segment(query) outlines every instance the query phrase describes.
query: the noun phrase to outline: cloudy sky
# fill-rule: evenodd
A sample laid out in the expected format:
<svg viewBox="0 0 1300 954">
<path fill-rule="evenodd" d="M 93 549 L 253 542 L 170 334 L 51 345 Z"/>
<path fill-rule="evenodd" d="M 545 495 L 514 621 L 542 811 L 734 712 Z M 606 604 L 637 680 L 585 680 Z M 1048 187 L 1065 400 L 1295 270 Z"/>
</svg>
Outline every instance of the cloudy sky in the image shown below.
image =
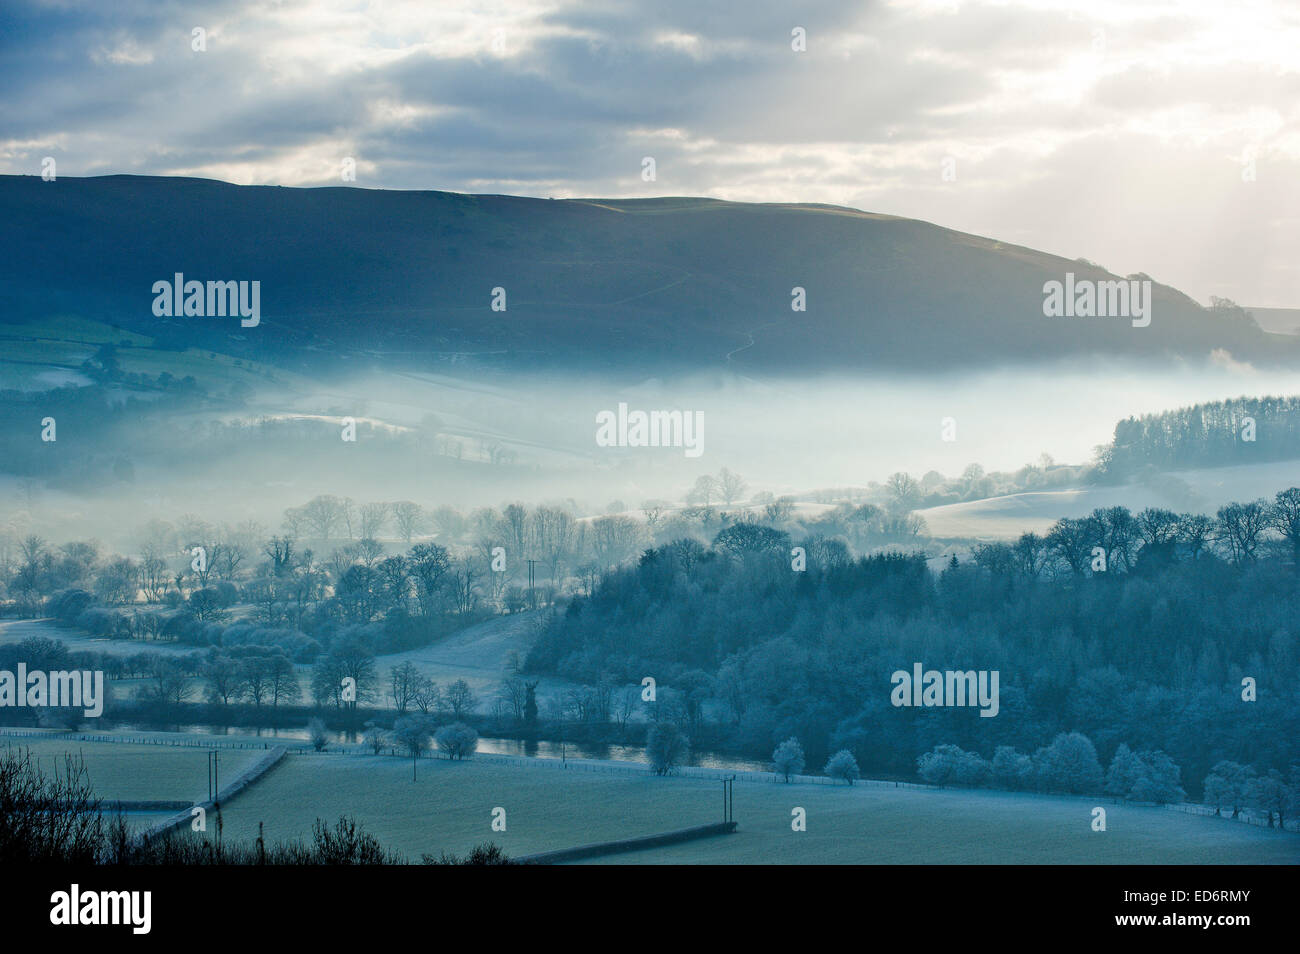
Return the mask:
<svg viewBox="0 0 1300 954">
<path fill-rule="evenodd" d="M 33 3 L 7 0 L 0 12 L 0 172 L 39 174 L 43 157 L 55 156 L 59 176 L 131 173 L 214 177 L 234 182 L 301 186 L 339 184 L 345 157 L 355 159 L 357 186 L 570 196 L 708 195 L 735 200 L 830 203 L 918 218 L 1099 263 L 1120 274 L 1142 270 L 1204 301 L 1216 294 L 1255 306 L 1300 307 L 1300 2 L 1246 0 L 907 0 L 854 2 L 518 0 L 475 3 L 439 0 L 170 3 L 156 0 Z M 655 182 L 642 180 L 643 158 L 655 158 Z"/>
</svg>

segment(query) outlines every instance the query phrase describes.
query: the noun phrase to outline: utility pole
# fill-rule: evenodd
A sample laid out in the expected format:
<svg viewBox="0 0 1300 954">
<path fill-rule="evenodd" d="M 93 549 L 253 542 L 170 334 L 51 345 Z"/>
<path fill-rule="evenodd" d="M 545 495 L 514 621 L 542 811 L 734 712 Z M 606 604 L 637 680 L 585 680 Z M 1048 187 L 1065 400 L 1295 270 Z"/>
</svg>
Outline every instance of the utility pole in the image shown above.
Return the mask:
<svg viewBox="0 0 1300 954">
<path fill-rule="evenodd" d="M 215 802 L 219 787 L 218 764 L 218 750 L 214 748 L 208 751 L 208 802 Z"/>
</svg>

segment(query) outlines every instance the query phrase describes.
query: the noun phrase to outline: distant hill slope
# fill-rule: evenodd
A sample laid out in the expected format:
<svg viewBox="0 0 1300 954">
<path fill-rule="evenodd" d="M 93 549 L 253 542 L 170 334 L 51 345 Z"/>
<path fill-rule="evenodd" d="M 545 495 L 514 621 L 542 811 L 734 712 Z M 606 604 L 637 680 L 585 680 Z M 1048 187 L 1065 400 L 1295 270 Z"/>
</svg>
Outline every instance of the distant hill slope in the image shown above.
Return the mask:
<svg viewBox="0 0 1300 954">
<path fill-rule="evenodd" d="M 1300 335 L 1300 308 L 1253 307 L 1246 306 L 1261 327 L 1266 331 L 1278 334 Z"/>
<path fill-rule="evenodd" d="M 1045 533 L 1059 518 L 1083 518 L 1096 509 L 1122 505 L 1135 512 L 1152 507 L 1214 515 L 1218 508 L 1232 501 L 1245 502 L 1260 498 L 1272 500 L 1278 492 L 1300 484 L 1300 462 L 1287 461 L 1171 472 L 1144 483 L 1133 483 L 1116 486 L 1101 485 L 1054 491 L 1026 492 L 917 510 L 926 521 L 928 531 L 937 538 L 1012 539 L 1027 531 Z"/>
<path fill-rule="evenodd" d="M 65 313 L 106 320 L 177 345 L 197 344 L 301 368 L 336 362 L 429 365 L 468 361 L 509 368 L 680 371 L 726 367 L 745 372 L 943 368 L 1084 354 L 1205 356 L 1218 347 L 1249 361 L 1297 363 L 1300 340 L 1218 317 L 1172 288 L 1156 285 L 1154 321 L 1140 330 L 1124 319 L 1048 319 L 1042 314 L 1043 283 L 1073 271 L 1078 278 L 1112 278 L 1097 267 L 916 221 L 825 206 L 728 203 L 709 199 L 567 200 L 336 188 L 241 187 L 210 180 L 146 177 L 58 178 L 0 176 L 0 287 L 6 323 Z M 261 280 L 262 325 L 247 330 L 231 319 L 161 319 L 152 315 L 152 284 L 179 272 L 198 280 Z M 807 312 L 791 311 L 792 287 L 807 289 Z M 506 288 L 507 312 L 489 308 L 494 287 Z"/>
</svg>

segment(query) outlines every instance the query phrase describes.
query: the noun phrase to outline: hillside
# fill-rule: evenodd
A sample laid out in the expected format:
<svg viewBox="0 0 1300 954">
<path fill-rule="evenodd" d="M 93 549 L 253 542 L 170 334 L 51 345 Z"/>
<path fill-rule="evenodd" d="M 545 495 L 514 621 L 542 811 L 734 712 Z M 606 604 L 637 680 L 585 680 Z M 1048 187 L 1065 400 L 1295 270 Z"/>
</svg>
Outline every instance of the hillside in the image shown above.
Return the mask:
<svg viewBox="0 0 1300 954">
<path fill-rule="evenodd" d="M 923 509 L 917 512 L 925 519 L 929 533 L 939 538 L 1010 539 L 1027 532 L 1045 533 L 1059 518 L 1082 518 L 1100 507 L 1125 506 L 1135 512 L 1148 507 L 1209 512 L 1232 501 L 1248 501 L 1263 497 L 1271 500 L 1278 491 L 1300 484 L 1300 462 L 1286 461 L 1173 472 L 1143 483 L 1091 486 L 1055 491 L 1026 492 Z"/>
<path fill-rule="evenodd" d="M 1073 271 L 1078 278 L 1114 278 L 1095 266 L 916 221 L 828 206 L 748 204 L 693 198 L 638 200 L 548 200 L 505 196 L 331 188 L 242 187 L 209 180 L 121 176 L 89 178 L 0 177 L 0 287 L 4 324 L 43 322 L 55 315 L 80 316 L 151 336 L 161 348 L 202 347 L 297 370 L 458 365 L 541 370 L 635 369 L 638 373 L 726 368 L 747 373 L 936 369 L 1094 354 L 1202 358 L 1218 347 L 1257 363 L 1294 364 L 1300 357 L 1300 339 L 1216 316 L 1176 290 L 1156 284 L 1152 325 L 1135 330 L 1126 319 L 1049 319 L 1043 316 L 1043 283 Z M 187 279 L 261 281 L 261 325 L 243 329 L 237 319 L 159 318 L 152 313 L 152 285 L 181 271 Z M 806 288 L 807 312 L 791 311 L 791 288 Z M 505 288 L 507 311 L 491 310 L 492 289 Z"/>
</svg>

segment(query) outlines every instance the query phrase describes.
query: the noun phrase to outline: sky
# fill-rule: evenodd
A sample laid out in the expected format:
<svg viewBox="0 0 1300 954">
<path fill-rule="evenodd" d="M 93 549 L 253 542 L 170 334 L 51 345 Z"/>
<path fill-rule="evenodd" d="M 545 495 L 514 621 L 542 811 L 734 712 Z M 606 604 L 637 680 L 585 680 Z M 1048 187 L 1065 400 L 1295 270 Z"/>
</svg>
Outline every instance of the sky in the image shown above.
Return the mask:
<svg viewBox="0 0 1300 954">
<path fill-rule="evenodd" d="M 167 0 L 39 3 L 5 0 L 0 17 L 0 173 L 41 174 L 44 157 L 54 157 L 58 175 L 143 174 L 210 177 L 243 184 L 454 190 L 556 197 L 694 195 L 749 201 L 833 204 L 916 218 L 1073 258 L 1084 257 L 1122 275 L 1142 271 L 1205 302 L 1217 295 L 1255 306 L 1300 307 L 1300 4 L 1291 0 L 1092 0 L 910 0 L 855 2 L 518 0 L 476 3 L 436 0 L 172 3 Z M 356 181 L 342 179 L 350 159 Z"/>
</svg>

